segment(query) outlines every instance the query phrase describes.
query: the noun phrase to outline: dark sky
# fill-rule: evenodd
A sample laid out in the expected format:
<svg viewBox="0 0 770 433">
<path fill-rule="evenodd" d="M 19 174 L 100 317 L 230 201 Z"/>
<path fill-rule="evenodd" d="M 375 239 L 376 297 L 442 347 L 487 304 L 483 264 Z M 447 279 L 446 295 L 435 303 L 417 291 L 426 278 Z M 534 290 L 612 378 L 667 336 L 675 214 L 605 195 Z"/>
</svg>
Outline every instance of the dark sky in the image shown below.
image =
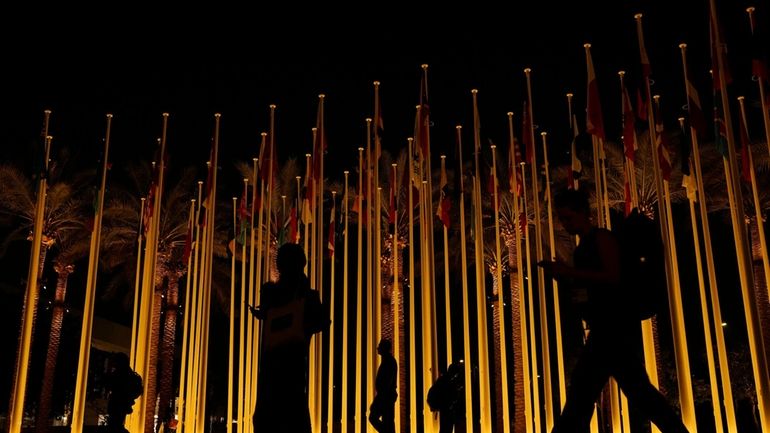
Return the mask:
<svg viewBox="0 0 770 433">
<path fill-rule="evenodd" d="M 112 161 L 150 158 L 163 110 L 171 113 L 169 148 L 173 165 L 202 164 L 207 159 L 214 112 L 222 112 L 222 160 L 249 159 L 257 152 L 259 133 L 268 127 L 268 104 L 278 104 L 276 140 L 281 158 L 303 155 L 310 150 L 318 93 L 325 93 L 329 156 L 338 177 L 355 162 L 355 149 L 365 143 L 364 118 L 373 116 L 373 80 L 381 81 L 385 149 L 401 149 L 412 132 L 414 111 L 419 95 L 420 64 L 428 63 L 434 154 L 454 145 L 454 126 L 460 122 L 466 127 L 465 144 L 472 147 L 471 88 L 478 88 L 483 137 L 505 145 L 507 139 L 506 111 L 520 115 L 525 92 L 524 67 L 532 67 L 535 124 L 552 134 L 553 158 L 558 159 L 567 151 L 568 131 L 565 92 L 573 91 L 580 124 L 584 125 L 586 71 L 583 43 L 590 41 L 604 106 L 606 130 L 610 139 L 618 137 L 620 121 L 617 70 L 626 69 L 631 89 L 638 87 L 639 59 L 633 14 L 640 11 L 645 14 L 645 35 L 656 82 L 654 92 L 661 93 L 672 124 L 684 101 L 679 42 L 689 42 L 692 69 L 703 95 L 708 95 L 708 51 L 707 0 L 685 1 L 561 2 L 530 2 L 493 9 L 470 5 L 411 8 L 308 10 L 299 4 L 286 6 L 284 11 L 207 9 L 162 11 L 129 9 L 91 10 L 74 19 L 50 10 L 6 19 L 11 26 L 3 30 L 0 129 L 4 143 L 0 159 L 25 159 L 29 142 L 39 136 L 43 108 L 53 109 L 54 148 L 67 147 L 86 161 L 104 133 L 104 113 L 114 112 Z M 720 1 L 736 78 L 746 87 L 749 64 L 741 45 L 748 39 L 747 0 Z M 758 0 L 756 5 L 760 12 L 767 2 Z"/>
</svg>

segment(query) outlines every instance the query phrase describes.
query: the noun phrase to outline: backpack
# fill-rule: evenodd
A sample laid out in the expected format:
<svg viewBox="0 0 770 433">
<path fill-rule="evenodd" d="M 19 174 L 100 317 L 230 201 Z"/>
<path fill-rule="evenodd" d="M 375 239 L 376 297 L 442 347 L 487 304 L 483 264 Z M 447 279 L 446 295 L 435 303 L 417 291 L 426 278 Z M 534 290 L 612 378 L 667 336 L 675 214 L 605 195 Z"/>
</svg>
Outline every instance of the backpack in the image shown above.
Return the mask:
<svg viewBox="0 0 770 433">
<path fill-rule="evenodd" d="M 621 287 L 627 292 L 625 298 L 629 303 L 630 308 L 636 315 L 639 320 L 649 319 L 664 310 L 667 303 L 667 283 L 663 244 L 658 224 L 634 208 L 630 214 L 624 218 L 617 231 L 621 253 Z"/>
</svg>

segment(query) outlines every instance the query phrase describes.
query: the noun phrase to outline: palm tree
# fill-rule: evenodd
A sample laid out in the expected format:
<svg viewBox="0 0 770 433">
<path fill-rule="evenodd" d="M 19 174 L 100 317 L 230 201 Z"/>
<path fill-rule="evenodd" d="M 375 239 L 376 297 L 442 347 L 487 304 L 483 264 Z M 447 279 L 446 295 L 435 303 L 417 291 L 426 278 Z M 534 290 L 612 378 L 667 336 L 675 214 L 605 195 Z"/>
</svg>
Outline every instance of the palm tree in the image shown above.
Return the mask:
<svg viewBox="0 0 770 433">
<path fill-rule="evenodd" d="M 68 277 L 74 270 L 74 263 L 79 259 L 87 255 L 90 247 L 90 234 L 84 225 L 83 230 L 77 232 L 71 231 L 67 235 L 60 238 L 57 244 L 58 254 L 54 262 L 54 269 L 57 274 L 57 282 L 55 296 L 52 305 L 52 314 L 50 331 L 41 391 L 40 393 L 36 427 L 37 433 L 46 433 L 49 429 L 48 419 L 51 411 L 51 403 L 57 359 L 64 315 L 66 310 L 65 299 Z"/>
<path fill-rule="evenodd" d="M 82 228 L 83 218 L 80 209 L 83 201 L 76 195 L 87 181 L 87 176 L 79 175 L 66 179 L 61 165 L 52 164 L 48 176 L 49 185 L 47 190 L 45 208 L 43 219 L 42 244 L 39 260 L 38 287 L 41 283 L 48 250 L 59 241 Z M 9 165 L 0 165 L 0 215 L 5 215 L 18 222 L 17 228 L 11 231 L 0 246 L 0 256 L 4 255 L 8 247 L 12 242 L 23 239 L 30 240 L 35 216 L 36 191 L 33 182 L 19 168 Z M 35 300 L 32 322 L 34 328 L 36 320 L 38 300 Z M 16 359 L 18 364 L 21 351 L 21 340 L 19 340 Z"/>
</svg>

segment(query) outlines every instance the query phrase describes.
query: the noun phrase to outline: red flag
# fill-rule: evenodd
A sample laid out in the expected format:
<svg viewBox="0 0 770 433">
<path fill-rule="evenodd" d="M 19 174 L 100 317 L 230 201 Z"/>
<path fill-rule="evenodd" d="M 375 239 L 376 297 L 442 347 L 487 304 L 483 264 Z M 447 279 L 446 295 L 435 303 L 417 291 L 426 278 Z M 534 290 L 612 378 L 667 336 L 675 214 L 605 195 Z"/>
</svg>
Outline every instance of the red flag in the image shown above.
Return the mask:
<svg viewBox="0 0 770 433">
<path fill-rule="evenodd" d="M 513 149 L 509 151 L 508 165 L 509 177 L 508 181 L 509 183 L 509 190 L 512 195 L 521 196 L 523 192 L 521 173 L 519 169 L 519 165 L 522 161 L 523 163 L 518 140 L 514 136 Z"/>
<path fill-rule="evenodd" d="M 418 148 L 420 153 L 420 157 L 424 159 L 428 156 L 429 144 L 430 110 L 428 100 L 427 70 L 425 70 L 420 85 L 420 98 L 419 103 L 420 107 L 419 112 L 418 135 Z"/>
<path fill-rule="evenodd" d="M 596 79 L 590 50 L 586 49 L 587 72 L 588 76 L 587 91 L 587 105 L 586 109 L 587 113 L 587 123 L 586 132 L 603 140 L 605 139 L 599 93 L 598 84 Z"/>
<path fill-rule="evenodd" d="M 535 150 L 533 138 L 531 130 L 532 126 L 531 118 L 530 117 L 527 102 L 525 101 L 524 103 L 522 125 L 522 134 L 524 146 L 525 156 L 524 154 L 525 159 L 524 162 L 528 164 L 532 164 Z"/>
<path fill-rule="evenodd" d="M 439 191 L 441 192 L 436 214 L 446 228 L 449 229 L 451 223 L 450 214 L 451 204 L 447 192 L 448 183 L 445 165 L 445 158 L 442 157 Z"/>
<path fill-rule="evenodd" d="M 622 89 L 623 111 L 623 140 L 625 152 L 625 156 L 631 161 L 635 161 L 635 154 L 638 148 L 638 144 L 635 127 L 635 121 L 634 114 L 630 99 L 625 85 L 624 84 Z"/>
<path fill-rule="evenodd" d="M 668 138 L 664 132 L 662 117 L 658 106 L 655 113 L 656 117 L 655 129 L 656 133 L 656 145 L 658 154 L 660 169 L 664 180 L 669 181 L 672 169 L 670 151 L 670 144 Z"/>
<path fill-rule="evenodd" d="M 640 88 L 637 88 L 636 110 L 638 119 L 645 122 L 648 120 L 647 107 L 646 102 L 643 96 Z"/>
<path fill-rule="evenodd" d="M 740 150 L 741 158 L 741 178 L 746 182 L 751 182 L 751 156 L 749 155 L 751 142 L 748 131 L 746 120 L 744 116 L 740 114 L 740 140 L 741 146 Z"/>
<path fill-rule="evenodd" d="M 329 256 L 332 257 L 334 256 L 335 248 L 335 243 L 336 225 L 335 220 L 336 220 L 335 216 L 336 212 L 336 203 L 333 204 L 330 214 L 330 218 L 328 235 L 327 248 Z"/>
<path fill-rule="evenodd" d="M 695 130 L 698 138 L 705 138 L 707 129 L 705 117 L 697 90 L 688 76 L 686 79 L 687 92 L 688 96 L 688 109 L 690 124 Z"/>
<path fill-rule="evenodd" d="M 710 39 L 712 62 L 712 73 L 714 84 L 714 91 L 717 92 L 721 90 L 721 86 L 720 73 L 723 74 L 726 85 L 732 82 L 731 74 L 727 64 L 727 51 L 725 42 L 721 37 L 724 33 L 721 28 L 721 25 L 717 22 L 715 17 L 711 16 L 710 23 Z M 718 48 L 721 52 L 722 56 L 722 60 L 721 65 L 718 59 Z"/>
<path fill-rule="evenodd" d="M 575 189 L 575 180 L 581 176 L 582 172 L 582 164 L 577 155 L 576 144 L 579 133 L 576 116 L 574 113 L 571 120 L 573 132 L 573 135 L 571 143 L 571 166 L 569 171 L 568 169 L 568 189 Z M 516 173 L 520 176 L 520 173 Z"/>
</svg>

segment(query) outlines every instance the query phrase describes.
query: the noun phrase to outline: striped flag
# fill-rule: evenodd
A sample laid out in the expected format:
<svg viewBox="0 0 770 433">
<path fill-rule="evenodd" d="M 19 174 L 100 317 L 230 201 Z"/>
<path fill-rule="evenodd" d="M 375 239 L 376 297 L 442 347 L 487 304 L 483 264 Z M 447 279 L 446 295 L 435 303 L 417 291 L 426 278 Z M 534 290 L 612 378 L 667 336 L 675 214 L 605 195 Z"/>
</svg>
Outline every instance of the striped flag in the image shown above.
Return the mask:
<svg viewBox="0 0 770 433">
<path fill-rule="evenodd" d="M 571 119 L 573 134 L 571 142 L 571 166 L 568 172 L 568 189 L 575 189 L 575 180 L 579 178 L 582 174 L 582 164 L 579 158 L 578 158 L 576 146 L 579 133 L 576 114 L 573 114 Z M 517 170 L 517 173 L 520 177 L 520 174 Z"/>
<path fill-rule="evenodd" d="M 445 159 L 442 158 L 439 189 L 440 193 L 440 197 L 436 214 L 446 228 L 449 229 L 451 222 L 450 215 L 451 203 L 447 191 L 448 184 L 445 163 Z"/>
<path fill-rule="evenodd" d="M 631 161 L 635 161 L 635 154 L 638 149 L 638 139 L 636 134 L 635 125 L 636 120 L 627 89 L 623 83 L 622 89 L 623 111 L 623 140 L 626 158 Z"/>
<path fill-rule="evenodd" d="M 336 221 L 336 203 L 333 203 L 330 213 L 330 218 L 328 234 L 327 247 L 329 257 L 334 257 L 335 247 Z"/>
<path fill-rule="evenodd" d="M 587 90 L 587 105 L 586 132 L 599 138 L 605 141 L 605 133 L 603 123 L 598 84 L 595 74 L 592 58 L 590 50 L 586 49 L 587 75 L 588 75 Z"/>
</svg>

